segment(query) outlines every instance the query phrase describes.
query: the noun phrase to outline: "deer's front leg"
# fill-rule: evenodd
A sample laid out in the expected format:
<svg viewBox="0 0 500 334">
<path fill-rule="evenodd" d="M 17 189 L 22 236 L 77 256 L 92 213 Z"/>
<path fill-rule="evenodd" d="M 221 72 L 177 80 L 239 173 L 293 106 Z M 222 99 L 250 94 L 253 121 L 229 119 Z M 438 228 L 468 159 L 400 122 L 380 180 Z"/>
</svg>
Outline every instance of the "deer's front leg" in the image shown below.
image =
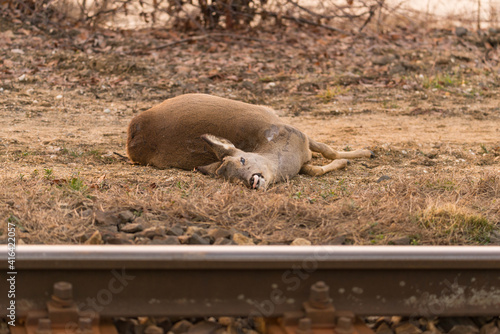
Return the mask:
<svg viewBox="0 0 500 334">
<path fill-rule="evenodd" d="M 216 172 L 219 167 L 221 166 L 221 162 L 219 161 L 208 165 L 196 167 L 194 171 L 198 171 L 205 175 L 207 175 L 216 176 Z"/>
</svg>

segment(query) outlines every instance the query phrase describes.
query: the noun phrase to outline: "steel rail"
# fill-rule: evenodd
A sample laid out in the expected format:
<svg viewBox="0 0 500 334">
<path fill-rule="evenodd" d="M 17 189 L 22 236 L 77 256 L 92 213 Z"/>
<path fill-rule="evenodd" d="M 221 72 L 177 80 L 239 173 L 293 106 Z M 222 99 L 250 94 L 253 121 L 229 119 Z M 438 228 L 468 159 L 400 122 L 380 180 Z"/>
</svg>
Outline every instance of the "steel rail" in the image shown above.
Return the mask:
<svg viewBox="0 0 500 334">
<path fill-rule="evenodd" d="M 21 245 L 16 248 L 15 269 L 15 287 L 17 314 L 21 316 L 30 310 L 44 308 L 56 281 L 72 282 L 74 299 L 81 310 L 98 312 L 102 317 L 125 316 L 214 316 L 221 315 L 278 317 L 288 311 L 299 311 L 309 295 L 310 287 L 318 281 L 324 281 L 329 287 L 334 306 L 340 310 L 350 310 L 359 315 L 400 315 L 417 316 L 500 315 L 500 247 L 438 246 L 182 246 L 73 246 Z M 0 272 L 8 274 L 7 245 L 0 245 Z M 1 295 L 0 308 L 5 310 L 9 301 Z M 2 288 L 0 293 L 7 295 L 7 289 Z"/>
</svg>

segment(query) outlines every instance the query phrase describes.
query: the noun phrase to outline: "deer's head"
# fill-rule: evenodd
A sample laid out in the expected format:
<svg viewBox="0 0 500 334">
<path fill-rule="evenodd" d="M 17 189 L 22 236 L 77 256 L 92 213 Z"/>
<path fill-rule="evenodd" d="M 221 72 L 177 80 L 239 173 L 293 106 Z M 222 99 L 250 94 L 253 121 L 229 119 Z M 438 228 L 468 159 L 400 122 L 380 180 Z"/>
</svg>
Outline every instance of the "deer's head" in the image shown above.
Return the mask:
<svg viewBox="0 0 500 334">
<path fill-rule="evenodd" d="M 198 167 L 198 170 L 206 174 L 210 174 L 222 177 L 232 182 L 242 182 L 247 186 L 253 189 L 258 189 L 263 190 L 273 181 L 272 164 L 271 160 L 257 153 L 245 152 L 235 147 L 229 140 L 208 134 L 205 134 L 200 137 L 207 142 L 212 150 L 220 161 L 216 163 L 206 166 Z"/>
</svg>

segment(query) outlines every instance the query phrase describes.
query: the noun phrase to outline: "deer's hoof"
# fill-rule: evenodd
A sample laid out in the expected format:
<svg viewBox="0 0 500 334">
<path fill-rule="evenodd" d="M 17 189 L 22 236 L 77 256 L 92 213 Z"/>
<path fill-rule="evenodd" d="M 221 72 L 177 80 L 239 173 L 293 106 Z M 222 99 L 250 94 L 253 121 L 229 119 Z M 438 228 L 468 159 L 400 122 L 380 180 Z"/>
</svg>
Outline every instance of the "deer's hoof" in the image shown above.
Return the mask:
<svg viewBox="0 0 500 334">
<path fill-rule="evenodd" d="M 372 151 L 370 151 L 370 158 L 373 158 L 371 159 L 376 158 L 376 156 L 374 152 Z"/>
</svg>

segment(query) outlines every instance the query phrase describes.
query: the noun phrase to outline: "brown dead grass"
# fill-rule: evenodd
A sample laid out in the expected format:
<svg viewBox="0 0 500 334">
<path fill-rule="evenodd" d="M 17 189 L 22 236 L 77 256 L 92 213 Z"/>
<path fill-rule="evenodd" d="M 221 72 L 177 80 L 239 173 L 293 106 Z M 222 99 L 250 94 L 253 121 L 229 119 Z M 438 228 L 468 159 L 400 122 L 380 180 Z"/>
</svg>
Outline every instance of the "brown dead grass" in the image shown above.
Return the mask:
<svg viewBox="0 0 500 334">
<path fill-rule="evenodd" d="M 263 243 L 288 243 L 298 237 L 308 238 L 314 243 L 381 244 L 402 243 L 423 244 L 484 244 L 490 242 L 489 236 L 500 219 L 500 176 L 494 171 L 483 171 L 477 174 L 429 173 L 422 175 L 395 175 L 389 180 L 375 183 L 372 175 L 366 175 L 366 168 L 358 165 L 343 173 L 314 179 L 306 176 L 299 176 L 286 183 L 276 185 L 266 192 L 255 192 L 237 184 L 233 184 L 184 171 L 159 171 L 146 167 L 128 166 L 116 161 L 105 178 L 96 176 L 92 171 L 63 176 L 56 171 L 49 175 L 30 175 L 1 180 L 0 197 L 3 223 L 8 220 L 18 223 L 21 240 L 31 243 L 68 243 L 79 242 L 77 236 L 98 229 L 106 231 L 107 227 L 94 225 L 95 210 L 114 211 L 131 210 L 146 220 L 148 226 L 171 226 L 177 224 L 196 223 L 235 228 L 249 232 Z M 146 179 L 141 173 L 149 173 Z M 120 177 L 113 176 L 114 171 Z"/>
</svg>

